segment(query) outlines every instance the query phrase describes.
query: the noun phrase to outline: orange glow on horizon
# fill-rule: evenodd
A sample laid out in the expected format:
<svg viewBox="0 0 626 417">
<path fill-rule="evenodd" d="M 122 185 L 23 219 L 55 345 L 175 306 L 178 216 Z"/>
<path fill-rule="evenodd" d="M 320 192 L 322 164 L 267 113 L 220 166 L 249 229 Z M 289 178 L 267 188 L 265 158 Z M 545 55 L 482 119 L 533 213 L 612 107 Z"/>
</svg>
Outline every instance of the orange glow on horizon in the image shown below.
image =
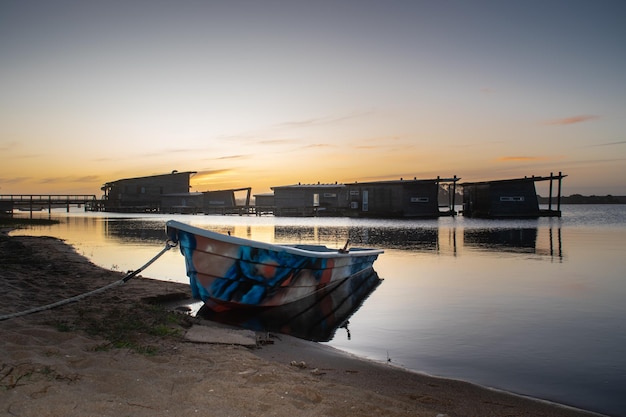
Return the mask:
<svg viewBox="0 0 626 417">
<path fill-rule="evenodd" d="M 192 192 L 252 187 L 253 193 L 267 193 L 275 186 L 303 183 L 341 183 L 409 178 L 459 177 L 466 181 L 514 178 L 560 172 L 567 174 L 563 193 L 626 195 L 626 180 L 622 174 L 626 153 L 624 106 L 626 99 L 623 87 L 626 64 L 622 51 L 622 6 L 617 2 L 590 10 L 581 6 L 541 9 L 512 1 L 498 8 L 453 6 L 435 2 L 404 2 L 380 14 L 379 6 L 337 7 L 327 4 L 311 6 L 307 2 L 271 3 L 246 8 L 237 2 L 192 2 L 184 8 L 162 1 L 146 7 L 140 2 L 86 2 L 82 7 L 44 2 L 35 8 L 27 2 L 14 2 L 3 8 L 2 67 L 0 71 L 0 194 L 102 194 L 100 188 L 107 182 L 179 171 L 198 171 L 191 180 Z M 516 25 L 502 24 L 503 37 L 484 30 L 495 21 L 506 22 L 515 15 Z M 593 36 L 582 36 L 580 27 L 570 23 L 582 19 Z"/>
</svg>

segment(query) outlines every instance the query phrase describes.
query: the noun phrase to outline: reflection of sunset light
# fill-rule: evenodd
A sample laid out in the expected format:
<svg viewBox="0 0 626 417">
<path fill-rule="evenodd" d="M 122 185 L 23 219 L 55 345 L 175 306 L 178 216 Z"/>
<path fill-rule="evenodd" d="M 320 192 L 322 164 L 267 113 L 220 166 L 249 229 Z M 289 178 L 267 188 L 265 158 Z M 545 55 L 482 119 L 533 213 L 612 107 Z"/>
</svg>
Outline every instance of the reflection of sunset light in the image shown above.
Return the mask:
<svg viewBox="0 0 626 417">
<path fill-rule="evenodd" d="M 567 205 L 562 219 L 546 218 L 535 220 L 482 220 L 463 217 L 400 221 L 326 218 L 279 218 L 260 216 L 135 215 L 102 213 L 53 213 L 61 224 L 16 231 L 11 234 L 55 236 L 63 239 L 100 266 L 121 271 L 136 269 L 162 249 L 164 242 L 163 230 L 166 220 L 173 219 L 240 237 L 269 242 L 304 242 L 339 247 L 350 237 L 354 246 L 382 247 L 385 251 L 374 264 L 374 269 L 384 281 L 349 320 L 350 339 L 341 328 L 329 345 L 381 362 L 387 361 L 419 371 L 453 377 L 469 369 L 467 380 L 487 369 L 506 370 L 500 377 L 509 382 L 511 366 L 523 375 L 535 378 L 528 386 L 542 385 L 543 372 L 556 372 L 559 390 L 570 375 L 576 391 L 580 385 L 580 364 L 585 364 L 587 375 L 613 375 L 616 369 L 623 369 L 624 315 L 623 244 L 626 240 L 623 206 Z M 143 276 L 187 283 L 184 259 L 177 248 L 166 253 L 144 272 Z M 599 383 L 585 387 L 602 393 L 605 387 Z M 273 275 L 273 265 L 261 270 L 264 276 Z M 33 213 L 46 218 L 48 213 Z M 559 366 L 544 366 L 557 361 Z M 17 212 L 16 217 L 29 215 Z"/>
</svg>

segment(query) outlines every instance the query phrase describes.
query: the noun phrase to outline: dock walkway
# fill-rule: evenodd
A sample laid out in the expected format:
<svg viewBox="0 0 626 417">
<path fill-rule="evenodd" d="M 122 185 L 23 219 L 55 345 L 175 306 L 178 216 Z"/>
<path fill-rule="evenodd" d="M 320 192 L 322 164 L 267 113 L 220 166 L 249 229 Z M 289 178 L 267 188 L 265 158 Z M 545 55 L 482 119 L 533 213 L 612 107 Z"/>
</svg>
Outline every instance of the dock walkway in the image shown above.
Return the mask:
<svg viewBox="0 0 626 417">
<path fill-rule="evenodd" d="M 0 196 L 0 214 L 11 215 L 14 209 L 30 212 L 31 216 L 34 211 L 41 211 L 47 208 L 50 214 L 52 207 L 66 207 L 68 213 L 71 205 L 79 206 L 83 205 L 86 211 L 97 205 L 98 201 L 95 195 L 80 195 L 58 194 L 5 194 Z"/>
</svg>

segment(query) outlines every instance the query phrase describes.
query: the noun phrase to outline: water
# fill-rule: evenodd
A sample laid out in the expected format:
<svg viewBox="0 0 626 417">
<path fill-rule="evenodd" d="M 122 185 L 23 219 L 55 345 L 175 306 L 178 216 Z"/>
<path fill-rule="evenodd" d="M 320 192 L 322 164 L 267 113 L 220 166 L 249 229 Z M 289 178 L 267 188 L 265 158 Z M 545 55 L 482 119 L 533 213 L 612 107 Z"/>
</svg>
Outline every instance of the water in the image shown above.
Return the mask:
<svg viewBox="0 0 626 417">
<path fill-rule="evenodd" d="M 63 221 L 58 225 L 17 232 L 23 234 L 56 236 L 64 239 L 102 267 L 124 271 L 136 269 L 158 252 L 164 244 L 164 222 L 170 218 L 238 236 L 278 243 L 317 243 L 341 248 L 349 238 L 352 245 L 385 248 L 374 268 L 384 281 L 350 320 L 350 340 L 343 329 L 339 329 L 328 345 L 371 359 L 434 375 L 454 378 L 615 416 L 626 416 L 626 205 L 562 206 L 564 217 L 529 220 L 476 220 L 461 217 L 406 221 L 271 217 L 119 215 L 107 213 L 53 212 L 52 216 Z M 177 251 L 169 251 L 143 274 L 154 278 L 186 282 L 183 259 Z"/>
</svg>

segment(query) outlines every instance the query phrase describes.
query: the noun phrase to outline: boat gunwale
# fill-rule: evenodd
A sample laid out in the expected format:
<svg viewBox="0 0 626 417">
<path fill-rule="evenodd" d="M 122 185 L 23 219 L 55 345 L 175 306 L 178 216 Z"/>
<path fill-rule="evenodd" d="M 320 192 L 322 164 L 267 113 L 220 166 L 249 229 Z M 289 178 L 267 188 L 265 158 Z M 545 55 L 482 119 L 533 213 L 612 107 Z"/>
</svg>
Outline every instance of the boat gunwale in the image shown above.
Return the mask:
<svg viewBox="0 0 626 417">
<path fill-rule="evenodd" d="M 285 252 L 300 256 L 323 258 L 358 257 L 378 255 L 384 253 L 383 249 L 355 248 L 349 250 L 345 253 L 341 253 L 339 249 L 333 250 L 321 245 L 320 246 L 331 250 L 329 251 L 317 251 L 298 248 L 294 246 L 268 243 L 223 234 L 173 220 L 166 221 L 166 230 L 174 229 L 222 242 L 242 246 L 247 246 L 279 252 Z M 168 237 L 172 236 L 168 232 Z"/>
</svg>

